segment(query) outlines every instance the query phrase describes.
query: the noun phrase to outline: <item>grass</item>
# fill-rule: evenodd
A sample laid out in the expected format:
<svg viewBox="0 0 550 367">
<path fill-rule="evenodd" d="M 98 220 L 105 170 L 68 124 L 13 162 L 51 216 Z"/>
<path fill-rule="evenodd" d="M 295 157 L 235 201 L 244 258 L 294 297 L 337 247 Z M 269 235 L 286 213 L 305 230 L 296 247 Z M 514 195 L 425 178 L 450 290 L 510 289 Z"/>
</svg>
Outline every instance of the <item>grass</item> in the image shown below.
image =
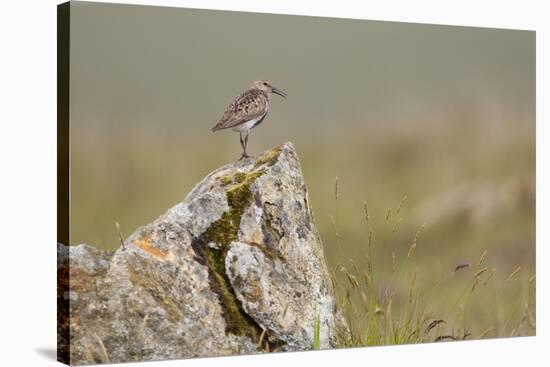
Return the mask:
<svg viewBox="0 0 550 367">
<path fill-rule="evenodd" d="M 364 242 L 362 259 L 350 259 L 344 264 L 339 262 L 331 268 L 331 276 L 336 294 L 338 305 L 350 328 L 350 335 L 338 335 L 338 347 L 356 347 L 433 342 L 531 335 L 535 335 L 535 276 L 522 271 L 522 266 L 515 266 L 513 271 L 504 274 L 490 263 L 491 258 L 486 250 L 482 251 L 475 263 L 459 262 L 446 272 L 440 272 L 429 267 L 424 253 L 422 261 L 416 261 L 416 253 L 422 245 L 422 236 L 432 228 L 427 224 L 420 226 L 406 242 L 406 248 L 398 237 L 399 225 L 403 220 L 398 215 L 404 207 L 406 196 L 398 203 L 397 210 L 388 209 L 381 220 L 392 229 L 382 238 L 377 238 L 367 203 L 363 203 L 364 221 Z M 336 219 L 338 213 L 338 179 L 336 179 L 334 197 L 336 214 L 330 218 L 337 250 L 346 253 L 346 244 L 341 243 Z M 480 307 L 490 312 L 482 315 L 476 315 Z M 515 299 L 509 296 L 510 289 L 516 295 Z"/>
<path fill-rule="evenodd" d="M 320 348 L 320 316 L 318 315 L 316 319 L 314 330 L 313 349 L 315 350 L 319 350 Z"/>
</svg>

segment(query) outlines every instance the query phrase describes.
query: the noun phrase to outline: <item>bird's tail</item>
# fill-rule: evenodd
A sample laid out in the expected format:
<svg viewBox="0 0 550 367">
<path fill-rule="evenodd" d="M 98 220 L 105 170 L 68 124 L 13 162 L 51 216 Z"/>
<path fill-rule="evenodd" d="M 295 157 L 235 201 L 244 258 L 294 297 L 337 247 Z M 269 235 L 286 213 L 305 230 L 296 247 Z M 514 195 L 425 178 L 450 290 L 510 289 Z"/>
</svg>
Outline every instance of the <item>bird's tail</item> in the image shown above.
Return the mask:
<svg viewBox="0 0 550 367">
<path fill-rule="evenodd" d="M 210 129 L 212 130 L 210 131 L 214 132 L 220 130 L 224 128 L 220 123 L 218 123 Z"/>
</svg>

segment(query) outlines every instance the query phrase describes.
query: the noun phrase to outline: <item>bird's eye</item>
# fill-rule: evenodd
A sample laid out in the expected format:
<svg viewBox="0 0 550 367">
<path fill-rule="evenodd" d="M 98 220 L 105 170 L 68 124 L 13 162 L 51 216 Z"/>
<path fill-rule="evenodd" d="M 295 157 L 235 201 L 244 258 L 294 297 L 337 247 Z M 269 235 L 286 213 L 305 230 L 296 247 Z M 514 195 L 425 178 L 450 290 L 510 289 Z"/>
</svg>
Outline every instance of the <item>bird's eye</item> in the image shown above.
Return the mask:
<svg viewBox="0 0 550 367">
<path fill-rule="evenodd" d="M 262 83 L 266 86 L 269 84 L 266 82 Z"/>
</svg>

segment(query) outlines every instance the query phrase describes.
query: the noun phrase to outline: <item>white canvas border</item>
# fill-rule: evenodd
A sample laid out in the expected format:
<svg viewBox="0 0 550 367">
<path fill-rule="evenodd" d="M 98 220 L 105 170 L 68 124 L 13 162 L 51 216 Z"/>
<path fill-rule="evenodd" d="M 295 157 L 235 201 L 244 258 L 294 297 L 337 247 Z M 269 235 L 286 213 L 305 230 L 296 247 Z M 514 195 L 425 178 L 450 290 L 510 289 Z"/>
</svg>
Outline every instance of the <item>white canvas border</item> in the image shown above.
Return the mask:
<svg viewBox="0 0 550 367">
<path fill-rule="evenodd" d="M 47 0 L 5 1 L 0 6 L 0 45 L 1 99 L 0 118 L 2 129 L 0 149 L 1 170 L 0 193 L 3 253 L 0 257 L 1 287 L 0 362 L 6 366 L 58 366 L 53 353 L 56 341 L 55 300 L 55 263 L 56 121 L 56 5 L 60 2 Z M 549 308 L 548 282 L 549 272 L 543 267 L 549 260 L 545 246 L 550 238 L 548 229 L 550 200 L 544 188 L 549 186 L 549 145 L 544 144 L 550 137 L 544 122 L 549 99 L 545 98 L 550 82 L 547 70 L 549 25 L 544 15 L 549 13 L 543 1 L 475 1 L 399 0 L 370 2 L 345 0 L 335 1 L 293 0 L 231 1 L 198 0 L 178 1 L 122 1 L 118 3 L 127 3 L 352 18 L 535 30 L 537 34 L 537 331 L 536 337 L 358 349 L 221 358 L 213 358 L 130 364 L 124 366 L 249 366 L 314 365 L 318 366 L 353 365 L 413 365 L 432 366 L 497 365 L 501 366 L 542 365 L 548 362 L 549 329 L 547 313 Z"/>
</svg>

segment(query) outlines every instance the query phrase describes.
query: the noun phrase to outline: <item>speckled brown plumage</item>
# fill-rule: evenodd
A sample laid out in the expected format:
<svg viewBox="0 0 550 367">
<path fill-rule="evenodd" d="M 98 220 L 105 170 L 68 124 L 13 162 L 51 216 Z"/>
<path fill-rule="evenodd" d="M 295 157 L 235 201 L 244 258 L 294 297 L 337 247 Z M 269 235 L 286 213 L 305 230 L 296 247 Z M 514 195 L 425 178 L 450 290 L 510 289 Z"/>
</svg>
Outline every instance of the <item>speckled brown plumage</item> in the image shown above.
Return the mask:
<svg viewBox="0 0 550 367">
<path fill-rule="evenodd" d="M 243 93 L 234 101 L 230 104 L 223 114 L 219 121 L 211 130 L 215 131 L 234 127 L 236 126 L 261 117 L 267 113 L 269 106 L 269 98 L 266 92 L 258 89 L 250 89 Z"/>
</svg>

